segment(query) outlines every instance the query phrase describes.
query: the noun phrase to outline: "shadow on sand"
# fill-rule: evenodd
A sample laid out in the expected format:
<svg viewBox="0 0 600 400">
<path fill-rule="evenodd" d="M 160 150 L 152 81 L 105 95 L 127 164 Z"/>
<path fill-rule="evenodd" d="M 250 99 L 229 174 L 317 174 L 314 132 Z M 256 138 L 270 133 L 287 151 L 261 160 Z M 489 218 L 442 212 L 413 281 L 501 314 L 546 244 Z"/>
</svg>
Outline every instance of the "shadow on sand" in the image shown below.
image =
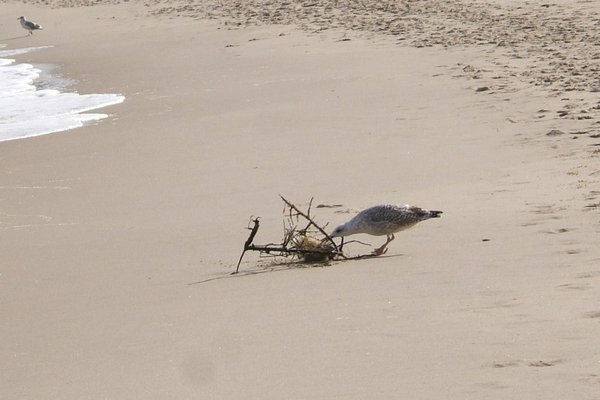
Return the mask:
<svg viewBox="0 0 600 400">
<path fill-rule="evenodd" d="M 0 43 L 7 41 L 11 41 L 13 40 L 25 38 L 29 36 L 30 35 L 26 35 L 28 34 L 21 36 L 17 36 L 8 38 L 4 38 L 0 39 Z"/>
<path fill-rule="evenodd" d="M 188 286 L 206 283 L 218 280 L 232 278 L 238 278 L 252 276 L 261 274 L 279 272 L 300 269 L 324 268 L 350 261 L 356 261 L 377 258 L 390 258 L 403 256 L 400 254 L 396 254 L 394 255 L 382 255 L 378 256 L 370 255 L 363 255 L 351 258 L 323 263 L 309 263 L 298 261 L 275 261 L 266 265 L 257 266 L 251 269 L 241 271 L 238 273 L 232 273 L 220 274 L 214 277 L 186 284 Z"/>
</svg>

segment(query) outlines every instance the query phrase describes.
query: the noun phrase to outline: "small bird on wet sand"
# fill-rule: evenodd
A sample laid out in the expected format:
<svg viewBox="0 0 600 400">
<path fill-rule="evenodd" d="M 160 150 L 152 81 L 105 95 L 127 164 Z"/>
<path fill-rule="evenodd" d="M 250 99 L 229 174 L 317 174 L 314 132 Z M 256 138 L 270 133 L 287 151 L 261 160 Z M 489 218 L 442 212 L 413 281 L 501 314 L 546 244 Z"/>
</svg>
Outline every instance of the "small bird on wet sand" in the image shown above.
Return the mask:
<svg viewBox="0 0 600 400">
<path fill-rule="evenodd" d="M 374 250 L 372 254 L 377 256 L 383 254 L 387 251 L 386 246 L 395 238 L 394 233 L 407 229 L 422 221 L 432 218 L 439 218 L 443 211 L 427 210 L 419 207 L 407 205 L 394 205 L 386 204 L 370 207 L 360 212 L 353 218 L 349 221 L 335 228 L 331 235 L 332 238 L 337 237 L 342 237 L 362 233 L 377 236 L 387 235 L 387 241 L 380 247 Z"/>
<path fill-rule="evenodd" d="M 32 35 L 33 31 L 36 30 L 42 30 L 43 28 L 42 26 L 34 22 L 30 21 L 29 21 L 23 16 L 22 16 L 17 19 L 20 21 L 21 26 L 25 29 L 29 31 L 29 35 Z"/>
</svg>

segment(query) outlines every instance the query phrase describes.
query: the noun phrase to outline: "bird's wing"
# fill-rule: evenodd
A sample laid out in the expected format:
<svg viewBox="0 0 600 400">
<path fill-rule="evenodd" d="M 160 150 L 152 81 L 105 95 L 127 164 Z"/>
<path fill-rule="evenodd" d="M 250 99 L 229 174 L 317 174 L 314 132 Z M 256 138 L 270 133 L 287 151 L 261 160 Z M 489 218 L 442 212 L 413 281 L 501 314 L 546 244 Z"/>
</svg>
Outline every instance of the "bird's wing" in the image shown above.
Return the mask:
<svg viewBox="0 0 600 400">
<path fill-rule="evenodd" d="M 24 22 L 27 27 L 27 28 L 32 29 L 39 29 L 40 25 L 31 21 L 26 21 Z"/>
</svg>

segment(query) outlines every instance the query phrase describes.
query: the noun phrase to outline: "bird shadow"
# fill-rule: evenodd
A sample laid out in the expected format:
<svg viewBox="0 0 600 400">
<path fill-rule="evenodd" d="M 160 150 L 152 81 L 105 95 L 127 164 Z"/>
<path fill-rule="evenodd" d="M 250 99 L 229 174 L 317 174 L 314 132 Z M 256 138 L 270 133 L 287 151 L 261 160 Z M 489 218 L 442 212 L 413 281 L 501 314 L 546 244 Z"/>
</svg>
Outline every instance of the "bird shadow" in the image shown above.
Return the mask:
<svg viewBox="0 0 600 400">
<path fill-rule="evenodd" d="M 304 269 L 325 268 L 345 262 L 350 261 L 357 261 L 376 258 L 393 258 L 402 256 L 402 254 L 386 255 L 377 255 L 367 254 L 329 262 L 323 263 L 308 263 L 300 261 L 275 261 L 264 266 L 258 266 L 254 268 L 235 273 L 225 273 L 202 280 L 185 284 L 188 286 L 203 284 L 223 279 L 240 278 L 270 273 L 280 272 L 292 270 Z"/>
<path fill-rule="evenodd" d="M 331 263 L 309 264 L 302 262 L 288 262 L 283 261 L 281 262 L 276 262 L 272 263 L 267 266 L 261 266 L 235 273 L 228 273 L 220 274 L 214 277 L 186 284 L 189 286 L 206 283 L 218 280 L 233 278 L 239 278 L 269 273 L 279 272 L 299 269 L 322 268 L 333 265 Z"/>
<path fill-rule="evenodd" d="M 18 39 L 27 38 L 25 37 L 31 36 L 26 34 L 26 35 L 21 36 L 17 36 L 8 38 L 4 38 L 0 39 L 0 42 L 6 41 L 10 41 Z"/>
</svg>

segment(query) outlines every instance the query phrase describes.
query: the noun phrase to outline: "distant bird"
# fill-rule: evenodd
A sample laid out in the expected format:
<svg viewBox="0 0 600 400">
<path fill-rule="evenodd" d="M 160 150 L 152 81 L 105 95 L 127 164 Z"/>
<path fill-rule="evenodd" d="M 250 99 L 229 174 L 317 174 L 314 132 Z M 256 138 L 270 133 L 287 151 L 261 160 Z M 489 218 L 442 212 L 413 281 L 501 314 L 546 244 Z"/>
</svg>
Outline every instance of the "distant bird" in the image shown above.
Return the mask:
<svg viewBox="0 0 600 400">
<path fill-rule="evenodd" d="M 17 19 L 20 21 L 21 26 L 25 29 L 29 31 L 29 35 L 32 35 L 34 30 L 42 30 L 43 28 L 42 26 L 34 22 L 30 21 L 29 21 L 23 16 L 22 16 Z"/>
<path fill-rule="evenodd" d="M 361 233 L 378 236 L 386 235 L 388 240 L 380 247 L 374 250 L 372 254 L 377 256 L 383 254 L 387 251 L 386 246 L 395 238 L 394 233 L 407 229 L 422 221 L 432 218 L 439 218 L 442 211 L 427 210 L 415 206 L 405 205 L 379 205 L 368 208 L 360 212 L 353 218 L 349 221 L 335 228 L 330 237 L 342 237 Z"/>
</svg>

